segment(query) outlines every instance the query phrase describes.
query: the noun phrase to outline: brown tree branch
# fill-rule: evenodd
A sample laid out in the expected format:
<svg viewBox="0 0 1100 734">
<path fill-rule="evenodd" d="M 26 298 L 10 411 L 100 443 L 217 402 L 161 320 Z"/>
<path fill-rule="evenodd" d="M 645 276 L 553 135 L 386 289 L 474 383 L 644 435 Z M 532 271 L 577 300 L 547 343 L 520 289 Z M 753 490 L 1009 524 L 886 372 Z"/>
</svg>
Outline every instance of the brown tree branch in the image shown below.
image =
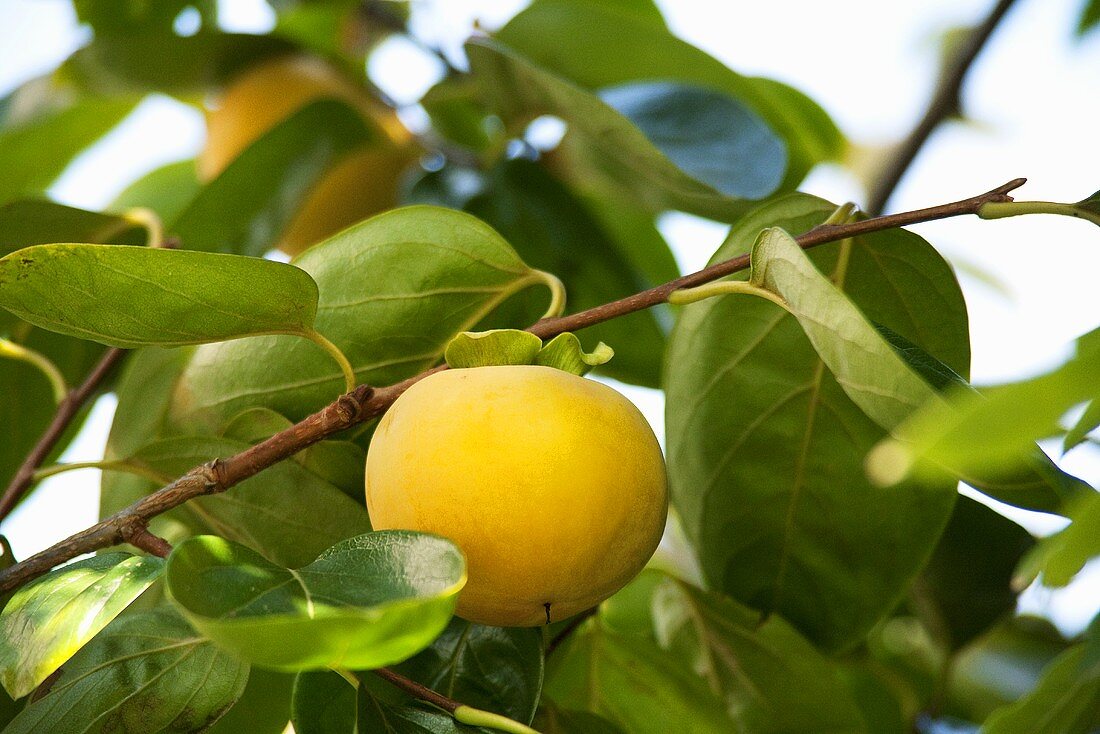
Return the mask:
<svg viewBox="0 0 1100 734">
<path fill-rule="evenodd" d="M 172 550 L 171 544 L 166 540 L 150 532 L 146 525 L 137 523 L 127 526 L 125 532 L 125 540 L 131 545 L 150 554 L 166 559 Z"/>
<path fill-rule="evenodd" d="M 453 715 L 462 704 L 395 672 L 388 668 L 380 668 L 370 671 L 377 676 L 390 683 L 413 697 L 431 704 Z"/>
<path fill-rule="evenodd" d="M 447 367 L 438 366 L 393 385 L 376 389 L 363 385 L 293 426 L 236 455 L 197 467 L 173 482 L 98 523 L 0 572 L 0 593 L 13 589 L 84 553 L 129 541 L 138 526 L 144 528 L 150 519 L 200 496 L 222 492 L 280 461 L 329 436 L 382 414 L 412 384 Z M 673 291 L 706 283 L 749 267 L 747 255 L 718 263 L 697 272 L 613 302 L 567 316 L 541 320 L 528 330 L 544 339 L 568 331 L 577 330 L 666 302 Z M 980 195 L 968 199 L 914 211 L 849 223 L 819 226 L 796 238 L 803 249 L 861 234 L 962 215 L 975 214 L 985 203 L 1013 201 L 1009 193 L 1026 182 L 1021 177 Z"/>
<path fill-rule="evenodd" d="M 520 722 L 490 711 L 478 709 L 462 703 L 429 688 L 388 668 L 379 668 L 371 672 L 414 698 L 428 703 L 448 713 L 458 722 L 485 729 L 491 729 L 518 734 L 539 734 L 537 731 Z"/>
<path fill-rule="evenodd" d="M 81 385 L 67 394 L 58 405 L 50 424 L 14 475 L 0 498 L 0 521 L 7 517 L 33 483 L 34 473 L 43 463 L 60 440 L 71 422 L 83 406 L 97 391 L 103 381 L 127 351 L 117 348 L 109 348 Z"/>
<path fill-rule="evenodd" d="M 963 83 L 970 69 L 1003 18 L 1016 0 L 998 0 L 988 17 L 970 33 L 965 43 L 951 60 L 942 77 L 923 117 L 893 155 L 870 190 L 866 211 L 873 215 L 880 214 L 899 183 L 934 130 L 948 117 L 960 108 L 960 94 Z"/>
</svg>

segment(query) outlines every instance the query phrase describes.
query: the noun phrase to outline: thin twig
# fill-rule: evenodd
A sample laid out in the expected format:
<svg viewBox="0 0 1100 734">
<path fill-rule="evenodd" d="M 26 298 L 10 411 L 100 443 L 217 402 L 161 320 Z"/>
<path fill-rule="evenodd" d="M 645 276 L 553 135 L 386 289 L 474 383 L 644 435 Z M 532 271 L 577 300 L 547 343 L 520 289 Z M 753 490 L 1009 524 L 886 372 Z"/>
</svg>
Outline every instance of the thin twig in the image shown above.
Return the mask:
<svg viewBox="0 0 1100 734">
<path fill-rule="evenodd" d="M 872 187 L 868 199 L 866 210 L 871 215 L 880 214 L 902 178 L 934 130 L 946 119 L 960 108 L 960 91 L 968 72 L 1003 18 L 1016 0 L 999 0 L 985 20 L 970 33 L 965 43 L 952 59 L 940 81 L 923 117 L 894 154 Z"/>
<path fill-rule="evenodd" d="M 96 524 L 0 572 L 0 594 L 44 574 L 56 566 L 79 555 L 126 541 L 134 525 L 144 526 L 152 518 L 200 496 L 222 492 L 282 460 L 327 437 L 382 414 L 409 387 L 425 377 L 447 368 L 442 364 L 391 386 L 375 389 L 362 385 L 306 419 L 230 458 L 216 460 L 196 468 L 171 483 Z M 693 274 L 604 305 L 564 317 L 543 319 L 528 330 L 544 339 L 568 331 L 573 331 L 667 302 L 669 294 L 678 289 L 697 286 L 750 267 L 747 255 L 718 263 Z M 956 216 L 974 214 L 986 203 L 1012 201 L 1008 193 L 1026 182 L 1021 178 L 969 199 L 914 211 L 849 223 L 821 225 L 796 238 L 804 249 L 870 232 Z"/>
<path fill-rule="evenodd" d="M 359 5 L 359 11 L 363 18 L 395 33 L 403 35 L 411 42 L 423 51 L 438 60 L 449 74 L 461 73 L 442 50 L 428 43 L 410 31 L 405 20 L 393 11 L 385 0 L 367 0 Z"/>
<path fill-rule="evenodd" d="M 107 350 L 79 387 L 69 392 L 59 401 L 53 418 L 45 431 L 12 478 L 0 498 L 0 521 L 5 520 L 35 481 L 35 473 L 45 461 L 83 405 L 97 392 L 102 383 L 125 354 L 126 350 L 113 347 Z M 149 246 L 167 249 L 177 249 L 180 241 L 175 237 L 164 238 L 157 216 L 142 208 L 129 211 L 126 216 L 129 221 L 139 223 L 149 230 Z"/>
<path fill-rule="evenodd" d="M 537 731 L 518 721 L 490 711 L 478 709 L 450 698 L 431 689 L 388 668 L 381 668 L 370 671 L 411 696 L 441 709 L 449 714 L 458 722 L 484 729 L 493 729 L 514 734 L 539 734 Z"/>
<path fill-rule="evenodd" d="M 172 546 L 168 541 L 150 532 L 144 524 L 133 524 L 127 528 L 125 540 L 131 545 L 158 557 L 165 558 L 172 552 Z"/>
<path fill-rule="evenodd" d="M 574 616 L 565 627 L 560 630 L 551 640 L 547 645 L 544 652 L 545 658 L 549 658 L 556 649 L 563 643 L 587 620 L 596 614 L 598 607 L 592 607 L 581 612 Z"/>
<path fill-rule="evenodd" d="M 749 268 L 749 255 L 739 257 L 717 263 L 699 271 L 614 302 L 556 319 L 544 319 L 528 329 L 544 339 L 562 332 L 578 330 L 604 321 L 665 302 L 673 291 L 697 286 Z M 976 214 L 985 203 L 1013 201 L 1009 193 L 1025 183 L 1026 179 L 1018 178 L 981 195 L 951 203 L 907 212 L 877 217 L 850 223 L 821 225 L 796 238 L 800 246 L 806 249 L 825 243 L 872 232 L 963 215 Z"/>
<path fill-rule="evenodd" d="M 452 715 L 462 704 L 395 672 L 388 668 L 381 668 L 371 671 L 377 676 L 397 687 L 415 698 L 431 704 L 443 710 Z"/>
<path fill-rule="evenodd" d="M 67 394 L 59 403 L 50 424 L 12 478 L 0 499 L 0 521 L 7 517 L 33 483 L 35 471 L 42 465 L 65 432 L 71 422 L 83 406 L 98 390 L 101 384 L 114 367 L 124 355 L 126 350 L 115 348 L 109 348 L 81 385 Z"/>
</svg>

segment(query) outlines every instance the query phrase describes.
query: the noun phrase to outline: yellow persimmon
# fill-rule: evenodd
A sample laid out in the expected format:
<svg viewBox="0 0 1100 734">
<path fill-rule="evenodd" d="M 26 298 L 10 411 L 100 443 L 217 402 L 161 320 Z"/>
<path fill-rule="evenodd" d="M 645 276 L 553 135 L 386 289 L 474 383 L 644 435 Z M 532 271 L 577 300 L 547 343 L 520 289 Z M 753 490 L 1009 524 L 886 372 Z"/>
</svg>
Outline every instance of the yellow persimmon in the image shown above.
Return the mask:
<svg viewBox="0 0 1100 734">
<path fill-rule="evenodd" d="M 364 88 L 319 58 L 296 55 L 279 57 L 254 65 L 234 79 L 207 111 L 207 141 L 197 160 L 199 178 L 206 182 L 216 177 L 239 155 L 266 132 L 307 104 L 324 99 L 338 99 L 359 110 L 371 125 L 382 131 L 386 139 L 352 152 L 330 169 L 311 190 L 279 241 L 278 247 L 292 255 L 357 221 L 396 205 L 399 176 L 418 153 L 412 136 L 390 108 L 370 96 Z"/>
<path fill-rule="evenodd" d="M 659 543 L 667 512 L 667 483 L 662 453 L 651 428 L 636 407 L 612 387 L 544 366 L 494 366 L 443 371 L 422 379 L 401 396 L 380 421 L 371 442 L 366 465 L 366 500 L 374 529 L 413 529 L 452 538 L 467 556 L 469 580 L 459 599 L 457 613 L 470 621 L 501 626 L 533 626 L 571 616 L 609 597 L 639 572 Z"/>
</svg>

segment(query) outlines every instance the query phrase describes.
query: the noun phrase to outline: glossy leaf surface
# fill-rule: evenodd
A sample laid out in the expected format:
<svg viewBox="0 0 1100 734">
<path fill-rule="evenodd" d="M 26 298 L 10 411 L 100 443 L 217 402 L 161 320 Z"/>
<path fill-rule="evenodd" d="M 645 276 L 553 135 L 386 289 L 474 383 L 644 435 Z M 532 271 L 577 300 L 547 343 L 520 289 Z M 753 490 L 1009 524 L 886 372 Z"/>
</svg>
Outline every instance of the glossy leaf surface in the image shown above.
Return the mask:
<svg viewBox="0 0 1100 734">
<path fill-rule="evenodd" d="M 114 734 L 118 732 L 152 734 L 200 731 L 214 722 L 241 696 L 248 678 L 248 666 L 200 636 L 174 612 L 163 610 L 121 617 L 105 629 L 64 667 L 64 672 L 45 695 L 26 707 L 5 730 L 6 734 L 36 734 L 44 731 L 59 734 Z"/>
<path fill-rule="evenodd" d="M 293 266 L 252 258 L 187 251 L 80 244 L 51 244 L 26 248 L 0 259 L 0 305 L 31 323 L 59 333 L 126 348 L 150 345 L 172 346 L 224 340 L 265 333 L 299 333 L 311 327 L 316 311 L 317 287 L 307 273 Z M 73 291 L 83 294 L 80 299 L 71 298 Z"/>
<path fill-rule="evenodd" d="M 168 562 L 167 583 L 173 598 L 197 628 L 223 646 L 259 666 L 286 671 L 315 670 L 330 667 L 359 669 L 386 666 L 406 658 L 425 647 L 444 629 L 454 609 L 457 594 L 465 582 L 465 562 L 455 546 L 442 538 L 403 531 L 385 531 L 366 534 L 338 543 L 307 566 L 294 570 L 278 567 L 250 549 L 213 536 L 198 536 L 177 546 Z"/>
<path fill-rule="evenodd" d="M 111 553 L 75 562 L 17 590 L 0 615 L 0 680 L 12 698 L 20 698 L 30 693 L 109 623 L 162 574 L 163 562 L 160 558 L 137 556 L 126 553 Z"/>
<path fill-rule="evenodd" d="M 541 636 L 536 629 L 490 627 L 455 618 L 441 635 L 426 649 L 394 668 L 399 672 L 448 697 L 473 707 L 494 712 L 530 724 L 540 697 L 543 681 L 543 657 Z"/>
</svg>

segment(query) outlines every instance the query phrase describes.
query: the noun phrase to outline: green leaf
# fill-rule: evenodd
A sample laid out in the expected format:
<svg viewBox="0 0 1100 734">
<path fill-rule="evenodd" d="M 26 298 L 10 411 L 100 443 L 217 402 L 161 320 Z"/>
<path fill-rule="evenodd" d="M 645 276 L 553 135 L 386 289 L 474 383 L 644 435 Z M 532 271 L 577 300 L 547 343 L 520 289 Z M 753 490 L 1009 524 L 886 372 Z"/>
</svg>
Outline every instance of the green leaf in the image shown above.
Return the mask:
<svg viewBox="0 0 1100 734">
<path fill-rule="evenodd" d="M 152 4 L 138 4 L 121 7 L 116 5 L 110 0 L 80 0 L 73 4 L 80 22 L 88 24 L 100 36 L 156 30 L 167 35 L 172 33 L 175 20 L 183 10 L 189 6 L 197 13 L 202 25 L 216 23 L 215 3 L 210 0 L 165 0 Z"/>
<path fill-rule="evenodd" d="M 541 693 L 544 667 L 541 636 L 538 631 L 530 628 L 504 628 L 485 626 L 454 618 L 444 632 L 427 649 L 394 668 L 397 672 L 465 705 L 494 712 L 524 723 L 532 722 Z"/>
<path fill-rule="evenodd" d="M 779 228 L 764 230 L 752 251 L 751 284 L 764 288 L 780 297 L 798 321 L 817 352 L 849 397 L 875 422 L 887 429 L 895 427 L 917 408 L 939 399 L 930 384 L 913 371 L 850 300 L 819 271 L 791 235 Z"/>
<path fill-rule="evenodd" d="M 262 333 L 301 333 L 309 331 L 316 313 L 317 287 L 308 274 L 293 266 L 254 258 L 187 251 L 77 244 L 52 244 L 26 248 L 0 259 L 0 305 L 31 323 L 59 333 L 126 348 L 149 345 L 172 346 L 231 339 Z"/>
<path fill-rule="evenodd" d="M 463 332 L 455 336 L 447 345 L 444 356 L 449 368 L 470 368 L 486 366 L 517 365 L 533 365 L 543 345 L 540 338 L 529 332 L 513 329 L 497 329 L 481 332 Z"/>
<path fill-rule="evenodd" d="M 895 476 L 911 472 L 922 476 L 941 470 L 937 467 L 946 466 L 959 473 L 969 482 L 968 475 L 1005 473 L 1018 463 L 1020 454 L 1030 450 L 1034 441 L 1060 432 L 1059 419 L 1073 406 L 1091 399 L 1098 394 L 1094 377 L 1100 366 L 1100 329 L 1078 338 L 1076 355 L 1058 369 L 1039 377 L 986 389 L 980 394 L 964 390 L 954 390 L 945 402 L 930 403 L 911 416 L 896 432 L 899 439 L 882 445 L 871 458 L 872 466 L 878 461 Z M 1073 487 L 1063 498 L 1082 493 L 1081 487 Z M 1059 505 L 1053 504 L 1037 508 L 1056 512 Z"/>
<path fill-rule="evenodd" d="M 116 390 L 118 401 L 103 458 L 108 461 L 127 458 L 147 443 L 163 435 L 165 420 L 174 387 L 194 348 L 163 349 L 154 347 L 137 350 L 131 355 L 120 376 Z M 156 488 L 156 484 L 144 477 L 118 472 L 103 472 L 101 477 L 100 518 L 104 518 L 124 508 Z M 164 518 L 160 516 L 152 520 L 151 531 L 165 537 Z"/>
<path fill-rule="evenodd" d="M 1089 0 L 1085 3 L 1085 7 L 1081 9 L 1081 16 L 1077 22 L 1077 35 L 1084 35 L 1100 24 L 1100 0 Z"/>
<path fill-rule="evenodd" d="M 201 637 L 173 612 L 164 610 L 125 616 L 112 623 L 71 659 L 47 694 L 28 705 L 5 730 L 5 734 L 113 734 L 117 732 L 140 732 L 150 734 L 201 731 L 214 722 L 240 697 L 248 679 L 248 666 Z"/>
<path fill-rule="evenodd" d="M 248 682 L 242 695 L 229 711 L 208 730 L 205 734 L 283 734 L 290 719 L 292 694 L 294 676 L 258 669 L 252 669 L 249 674 Z"/>
<path fill-rule="evenodd" d="M 729 96 L 703 87 L 661 81 L 657 82 L 637 82 L 602 89 L 599 96 L 603 101 L 632 122 L 663 154 L 683 171 L 727 196 L 750 199 L 762 199 L 774 192 L 783 181 L 787 160 L 786 147 L 751 109 Z"/>
<path fill-rule="evenodd" d="M 1079 36 L 1084 35 L 1100 23 L 1100 0 L 1087 0 L 1082 10 L 1078 21 L 1077 32 Z"/>
<path fill-rule="evenodd" d="M 753 248 L 751 284 L 779 297 L 799 321 L 815 349 L 850 399 L 881 427 L 904 434 L 899 427 L 912 415 L 949 405 L 894 347 L 843 292 L 830 284 L 789 234 L 779 229 L 766 230 Z M 1058 507 L 1063 496 L 1084 490 L 1084 484 L 1060 472 L 1048 461 L 1036 456 L 1035 445 L 1018 445 L 1004 465 L 993 470 L 987 467 L 968 472 L 954 463 L 947 465 L 957 477 L 1005 501 L 1036 509 L 1051 510 Z M 887 449 L 869 457 L 868 470 L 873 478 L 887 484 L 895 482 L 899 470 L 891 465 L 896 459 Z"/>
<path fill-rule="evenodd" d="M 277 412 L 264 408 L 250 408 L 231 418 L 221 430 L 221 434 L 226 438 L 251 444 L 256 443 L 293 426 L 292 422 Z"/>
<path fill-rule="evenodd" d="M 975 500 L 960 495 L 946 529 L 913 591 L 918 615 L 925 604 L 931 605 L 930 613 L 943 627 L 936 631 L 952 650 L 962 647 L 1016 608 L 1016 597 L 1011 584 L 1014 570 L 1025 553 L 1036 544 L 1031 535 L 1017 524 Z"/>
<path fill-rule="evenodd" d="M 292 723 L 296 734 L 358 734 L 357 689 L 337 673 L 330 671 L 300 672 L 295 678 L 292 701 Z"/>
<path fill-rule="evenodd" d="M 163 569 L 163 560 L 153 557 L 134 556 L 126 553 L 112 553 L 69 564 L 18 590 L 0 614 L 0 681 L 12 698 L 20 698 L 30 693 L 100 631 L 159 577 Z"/>
<path fill-rule="evenodd" d="M 0 690 L 0 727 L 6 727 L 18 714 L 22 707 L 22 702 L 18 702 L 10 698 L 5 691 Z"/>
<path fill-rule="evenodd" d="M 279 463 L 234 487 L 231 491 L 197 498 L 172 514 L 177 518 L 190 518 L 189 525 L 210 531 L 248 545 L 275 562 L 293 567 L 304 565 L 335 543 L 370 530 L 369 517 L 363 504 L 350 499 L 347 494 L 306 469 L 297 461 Z M 125 460 L 163 476 L 167 481 L 217 457 L 231 456 L 247 449 L 247 443 L 206 436 L 177 436 L 157 440 L 145 445 Z M 361 483 L 358 491 L 362 497 L 363 487 Z"/>
<path fill-rule="evenodd" d="M 595 617 L 583 623 L 552 658 L 547 675 L 546 695 L 554 704 L 564 708 L 588 711 L 611 720 L 627 734 L 643 734 L 680 731 L 685 722 L 691 722 L 693 734 L 727 733 L 734 727 L 721 698 L 713 693 L 706 682 L 685 662 L 677 660 L 651 640 L 622 633 Z"/>
<path fill-rule="evenodd" d="M 537 364 L 556 368 L 580 376 L 587 374 L 592 368 L 605 364 L 615 356 L 612 348 L 602 342 L 598 343 L 592 352 L 585 352 L 575 334 L 567 332 L 555 337 L 544 346 L 536 357 Z"/>
<path fill-rule="evenodd" d="M 612 199 L 574 192 L 586 210 L 603 230 L 611 243 L 632 266 L 647 287 L 659 285 L 681 276 L 678 265 L 667 243 L 657 228 L 653 217 L 640 209 L 633 208 Z M 670 328 L 672 320 L 671 311 L 666 307 L 654 307 L 651 311 L 666 331 Z"/>
<path fill-rule="evenodd" d="M 1089 487 L 1079 479 L 1061 470 L 1039 446 L 1032 444 L 1028 450 L 1013 458 L 1010 464 L 993 472 L 985 471 L 980 474 L 967 474 L 961 478 L 970 485 L 988 495 L 1010 504 L 1014 504 L 1031 509 L 1059 510 L 1065 498 L 1084 493 Z M 876 329 L 912 369 L 940 392 L 961 387 L 976 393 L 971 385 L 952 369 L 907 340 L 883 326 L 876 324 Z"/>
<path fill-rule="evenodd" d="M 1019 732 L 1057 732 L 1061 734 L 1090 734 L 1100 727 L 1100 659 L 1089 660 L 1086 654 L 1088 648 L 1083 644 L 1072 648 L 1060 656 L 1046 668 L 1036 688 L 1017 702 L 994 712 L 981 729 L 982 734 L 1015 734 Z"/>
<path fill-rule="evenodd" d="M 948 685 L 945 713 L 972 721 L 983 721 L 995 710 L 1022 698 L 1037 685 L 1046 667 L 1067 648 L 1066 642 L 1048 621 L 1036 618 L 1017 617 L 1005 621 L 961 650 L 954 659 Z"/>
<path fill-rule="evenodd" d="M 129 28 L 124 32 L 98 37 L 71 55 L 59 69 L 59 73 L 82 89 L 95 95 L 144 94 L 152 90 L 187 98 L 207 93 L 211 87 L 224 83 L 245 68 L 265 58 L 294 51 L 294 45 L 283 39 L 264 34 L 235 34 L 216 32 L 201 32 L 187 37 L 155 30 Z"/>
<path fill-rule="evenodd" d="M 1088 403 L 1080 418 L 1066 434 L 1063 443 L 1063 453 L 1067 452 L 1086 441 L 1090 433 L 1100 426 L 1100 400 L 1093 400 Z"/>
<path fill-rule="evenodd" d="M 783 190 L 793 189 L 815 163 L 841 156 L 845 140 L 827 115 L 810 99 L 793 88 L 768 79 L 741 76 L 701 50 L 675 37 L 649 16 L 624 10 L 621 4 L 592 3 L 581 0 L 540 0 L 513 18 L 495 37 L 528 59 L 586 89 L 594 90 L 636 81 L 668 80 L 721 92 L 750 107 L 784 141 L 789 157 Z M 569 150 L 571 143 L 568 134 L 563 142 L 566 163 L 578 167 L 578 175 L 600 174 L 587 168 L 579 158 L 585 151 Z"/>
<path fill-rule="evenodd" d="M 664 648 L 682 645 L 689 651 L 697 669 L 707 680 L 713 690 L 721 692 L 742 731 L 780 731 L 851 732 L 864 731 L 862 718 L 837 671 L 803 638 L 787 623 L 775 615 L 762 622 L 758 614 L 728 599 L 668 579 L 658 590 L 654 601 L 658 638 Z"/>
<path fill-rule="evenodd" d="M 323 175 L 349 153 L 374 140 L 378 133 L 366 123 L 360 111 L 336 100 L 321 100 L 305 106 L 278 124 L 243 151 L 218 177 L 202 188 L 169 228 L 188 249 L 259 256 L 274 247 L 306 198 Z"/>
<path fill-rule="evenodd" d="M 671 495 L 710 587 L 756 609 L 778 612 L 811 640 L 829 649 L 841 648 L 862 637 L 879 618 L 891 611 L 927 558 L 950 515 L 955 495 L 953 481 L 928 486 L 910 483 L 884 490 L 869 483 L 862 467 L 866 453 L 885 433 L 844 392 L 791 314 L 763 299 L 728 295 L 683 307 L 666 359 L 666 428 Z M 969 341 L 964 300 L 949 266 L 922 238 L 898 230 L 854 240 L 844 261 L 839 243 L 814 248 L 808 256 L 821 272 L 842 274 L 843 291 L 869 315 L 964 375 L 969 369 Z M 757 209 L 736 226 L 711 261 L 724 260 L 747 252 L 762 229 L 771 225 L 802 233 L 825 220 L 836 207 L 812 196 L 792 195 Z"/>
<path fill-rule="evenodd" d="M 1075 203 L 1076 208 L 1084 210 L 1089 213 L 1100 215 L 1100 191 L 1097 191 L 1087 198 Z"/>
<path fill-rule="evenodd" d="M 171 596 L 197 628 L 216 642 L 257 665 L 285 671 L 315 670 L 327 667 L 372 668 L 393 664 L 423 649 L 445 628 L 466 578 L 463 555 L 452 543 L 438 537 L 404 531 L 382 531 L 344 540 L 320 555 L 315 562 L 294 571 L 279 567 L 247 548 L 214 536 L 199 536 L 178 545 L 169 558 L 166 579 Z"/>
<path fill-rule="evenodd" d="M 588 712 L 563 709 L 551 704 L 540 707 L 539 719 L 536 721 L 538 730 L 544 734 L 623 734 L 623 730 L 616 725 L 601 716 Z"/>
<path fill-rule="evenodd" d="M 639 22 L 643 22 L 648 26 L 658 30 L 667 31 L 667 25 L 658 6 L 651 0 L 604 0 L 599 5 L 599 9 L 626 15 Z M 542 5 L 551 6 L 555 5 L 555 0 L 534 0 L 529 7 L 536 7 Z"/>
<path fill-rule="evenodd" d="M 1094 492 L 1076 499 L 1069 504 L 1067 515 L 1072 520 L 1070 525 L 1052 536 L 1043 539 L 1027 556 L 1020 565 L 1013 583 L 1018 588 L 1022 588 L 1039 578 L 1043 585 L 1049 587 L 1065 587 L 1081 569 L 1092 559 L 1100 556 L 1100 494 Z"/>
<path fill-rule="evenodd" d="M 854 661 L 837 667 L 837 671 L 849 688 L 851 698 L 858 707 L 865 723 L 866 730 L 875 734 L 908 734 L 912 733 L 911 721 L 914 717 L 906 713 L 902 708 L 915 705 L 915 698 L 905 681 L 880 665 Z"/>
<path fill-rule="evenodd" d="M 134 98 L 116 99 L 83 98 L 69 104 L 48 110 L 22 122 L 0 127 L 0 170 L 5 171 L 0 183 L 0 203 L 18 197 L 41 193 L 65 170 L 76 155 L 104 135 L 130 113 L 135 104 Z M 51 89 L 45 92 L 52 99 L 63 96 L 61 89 Z M 53 83 L 43 81 L 47 86 Z"/>
<path fill-rule="evenodd" d="M 306 469 L 327 482 L 335 486 L 358 503 L 365 503 L 365 473 L 366 451 L 358 444 L 348 441 L 329 440 L 320 442 L 301 452 L 295 457 Z"/>
<path fill-rule="evenodd" d="M 195 160 L 183 160 L 155 169 L 133 182 L 116 197 L 109 208 L 114 211 L 122 211 L 135 207 L 142 207 L 150 209 L 158 215 L 162 222 L 169 223 L 177 221 L 190 202 L 197 196 L 201 187 L 197 177 Z M 63 237 L 59 240 L 72 242 L 91 241 L 84 237 Z M 189 243 L 185 243 L 189 249 L 201 249 L 193 246 Z"/>
<path fill-rule="evenodd" d="M 473 328 L 507 298 L 529 287 L 548 282 L 545 275 L 527 267 L 506 241 L 488 226 L 467 214 L 421 205 L 384 213 L 350 228 L 302 253 L 293 263 L 315 279 L 321 292 L 316 327 L 346 353 L 361 383 L 384 385 L 402 380 L 437 363 L 453 335 Z M 332 360 L 310 344 L 286 337 L 263 337 L 199 348 L 176 392 L 173 413 L 176 422 L 215 429 L 244 409 L 263 406 L 298 421 L 331 401 L 343 384 Z"/>
<path fill-rule="evenodd" d="M 361 675 L 361 683 L 356 689 L 334 671 L 300 673 L 297 677 L 294 690 L 293 719 L 296 734 L 455 734 L 488 734 L 488 730 L 459 724 L 448 714 L 415 701 L 370 675 Z"/>
<path fill-rule="evenodd" d="M 730 106 L 739 106 L 736 118 L 738 137 L 745 134 L 749 140 L 735 142 L 739 161 L 745 158 L 744 148 L 755 147 L 764 159 L 763 176 L 757 180 L 752 164 L 730 167 L 731 175 L 722 178 L 723 187 L 740 195 L 726 194 L 682 169 L 628 119 L 598 97 L 545 70 L 505 46 L 481 38 L 465 44 L 472 74 L 482 82 L 482 90 L 491 108 L 517 129 L 541 115 L 553 115 L 564 119 L 587 153 L 595 158 L 594 165 L 638 203 L 657 211 L 673 208 L 730 222 L 746 209 L 743 200 L 746 191 L 760 198 L 770 193 L 782 175 L 785 159 L 781 141 L 752 113 L 727 97 L 715 116 L 730 115 Z M 682 162 L 687 162 L 682 146 L 672 146 L 670 128 L 692 126 L 658 119 L 642 102 L 628 100 L 626 91 L 618 101 L 639 117 L 647 115 L 645 123 L 664 139 L 665 146 Z M 665 90 L 666 96 L 707 94 L 698 90 L 685 92 Z M 689 129 L 676 131 L 677 135 L 700 134 Z M 736 185 L 730 185 L 733 176 L 737 176 Z M 778 167 L 778 176 L 771 175 Z"/>
<path fill-rule="evenodd" d="M 486 119 L 487 111 L 480 102 L 476 81 L 468 77 L 447 76 L 429 89 L 419 101 L 431 119 L 433 131 L 450 141 L 477 151 L 485 151 L 493 142 Z M 499 134 L 500 130 L 494 129 L 493 133 Z"/>
<path fill-rule="evenodd" d="M 141 226 L 119 215 L 95 212 L 66 206 L 43 199 L 26 199 L 14 201 L 0 207 L 0 254 L 5 255 L 23 247 L 58 242 L 86 242 L 140 245 L 146 242 L 146 233 Z"/>
<path fill-rule="evenodd" d="M 653 226 L 652 218 L 634 209 L 600 200 L 582 200 L 539 164 L 518 160 L 499 165 L 484 182 L 485 190 L 464 204 L 467 210 L 484 219 L 514 244 L 521 257 L 533 267 L 557 274 L 566 285 L 568 310 L 576 312 L 624 297 L 679 276 L 668 246 Z M 669 314 L 658 309 L 636 313 L 584 329 L 583 336 L 586 341 L 602 341 L 613 346 L 617 356 L 597 372 L 630 383 L 657 387 L 668 324 L 661 319 Z"/>
<path fill-rule="evenodd" d="M 361 504 L 364 498 L 365 449 L 350 441 L 336 440 L 325 440 L 317 443 L 295 454 L 292 458 L 318 477 L 335 486 Z M 256 444 L 282 431 L 289 429 L 293 424 L 283 416 L 266 408 L 253 408 L 244 411 L 231 419 L 221 431 L 225 438 L 250 444 Z"/>
</svg>

